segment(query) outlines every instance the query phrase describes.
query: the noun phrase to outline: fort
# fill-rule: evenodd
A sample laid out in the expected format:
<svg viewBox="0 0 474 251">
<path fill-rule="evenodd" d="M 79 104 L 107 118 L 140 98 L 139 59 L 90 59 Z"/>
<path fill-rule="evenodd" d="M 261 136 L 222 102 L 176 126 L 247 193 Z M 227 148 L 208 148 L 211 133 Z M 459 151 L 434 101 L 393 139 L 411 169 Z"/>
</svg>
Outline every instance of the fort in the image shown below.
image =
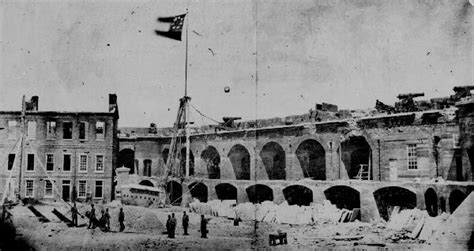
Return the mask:
<svg viewBox="0 0 474 251">
<path fill-rule="evenodd" d="M 214 199 L 236 199 L 238 203 L 250 201 L 256 203 L 268 200 L 280 203 L 286 200 L 290 204 L 306 205 L 327 199 L 341 208 L 361 208 L 361 217 L 363 221 L 381 217 L 387 219 L 390 208 L 394 207 L 427 209 L 432 216 L 444 212 L 452 212 L 474 188 L 472 132 L 473 104 L 469 87 L 456 87 L 452 96 L 424 101 L 414 101 L 421 94 L 402 94 L 397 97 L 401 100 L 391 107 L 377 100 L 375 110 L 338 110 L 337 106 L 323 103 L 317 105 L 306 114 L 278 118 L 239 122 L 226 118 L 222 124 L 191 128 L 190 145 L 190 177 L 183 177 L 186 148 L 181 145 L 172 178 L 166 179 L 166 188 L 171 203 L 185 206 L 196 198 L 203 202 Z M 168 157 L 173 130 L 169 128 L 157 128 L 154 123 L 147 128 L 120 128 L 118 136 L 119 146 L 117 175 L 119 191 L 122 184 L 138 184 L 156 187 L 160 185 L 166 175 L 164 167 Z M 141 196 L 129 199 L 152 199 Z M 185 142 L 184 137 L 178 137 L 178 141 Z"/>
</svg>

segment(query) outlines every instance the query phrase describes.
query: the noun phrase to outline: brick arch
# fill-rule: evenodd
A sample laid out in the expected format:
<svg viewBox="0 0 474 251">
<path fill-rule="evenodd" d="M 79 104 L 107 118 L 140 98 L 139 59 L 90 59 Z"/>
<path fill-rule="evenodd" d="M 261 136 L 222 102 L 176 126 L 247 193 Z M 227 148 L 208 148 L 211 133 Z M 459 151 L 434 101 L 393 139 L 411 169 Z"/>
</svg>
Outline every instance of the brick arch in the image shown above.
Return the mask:
<svg viewBox="0 0 474 251">
<path fill-rule="evenodd" d="M 229 150 L 227 155 L 230 161 L 235 174 L 236 179 L 239 180 L 250 180 L 250 167 L 252 159 L 251 160 L 251 155 L 249 151 L 244 145 L 240 144 L 234 144 Z"/>
<path fill-rule="evenodd" d="M 395 206 L 399 206 L 401 210 L 406 209 L 412 209 L 416 207 L 417 199 L 416 192 L 413 191 L 405 187 L 393 186 L 389 186 L 380 188 L 373 192 L 380 215 L 380 216 L 386 220 L 389 220 L 390 210 Z"/>
<path fill-rule="evenodd" d="M 340 158 L 345 167 L 349 178 L 352 179 L 356 178 L 359 172 L 361 164 L 367 165 L 367 172 L 371 167 L 368 165 L 372 165 L 372 171 L 369 176 L 372 181 L 373 178 L 374 168 L 374 152 L 376 151 L 367 139 L 367 137 L 362 134 L 360 135 L 352 135 L 339 142 L 339 145 L 337 149 L 338 154 L 340 154 Z"/>
<path fill-rule="evenodd" d="M 297 147 L 295 153 L 297 158 L 299 162 L 305 178 L 310 178 L 316 180 L 326 180 L 326 152 L 323 147 L 321 143 L 316 140 L 310 138 L 301 142 Z"/>
<path fill-rule="evenodd" d="M 307 135 L 296 137 L 291 141 L 291 147 L 294 153 L 296 154 L 296 150 L 298 146 L 302 143 L 307 140 L 314 140 L 321 144 L 321 145 L 326 153 L 331 151 L 330 150 L 328 144 L 331 140 L 329 140 L 324 137 L 317 134 L 313 134 L 315 135 Z M 334 150 L 336 146 L 335 146 L 333 142 L 333 148 Z"/>
<path fill-rule="evenodd" d="M 254 185 L 249 186 L 244 190 L 246 190 L 249 200 L 252 203 L 260 203 L 264 201 L 273 201 L 274 197 L 273 190 L 270 186 L 262 184 L 256 184 Z"/>
<path fill-rule="evenodd" d="M 200 157 L 204 162 L 205 163 L 209 179 L 220 179 L 220 166 L 221 160 L 220 155 L 217 149 L 213 146 L 209 145 L 200 153 Z"/>
<path fill-rule="evenodd" d="M 271 141 L 264 144 L 259 153 L 259 154 L 264 166 L 270 180 L 286 180 L 286 153 L 283 147 L 278 143 L 274 141 Z"/>
<path fill-rule="evenodd" d="M 324 194 L 326 198 L 339 208 L 343 208 L 351 210 L 354 208 L 360 208 L 360 191 L 354 187 L 343 185 L 335 185 L 331 186 L 324 190 Z"/>
<path fill-rule="evenodd" d="M 289 205 L 309 206 L 313 201 L 313 190 L 308 187 L 304 185 L 296 184 L 292 185 L 290 185 L 286 187 L 282 190 L 284 196 Z"/>
<path fill-rule="evenodd" d="M 438 196 L 435 189 L 431 187 L 425 190 L 424 196 L 426 209 L 429 215 L 433 217 L 437 216 L 438 214 Z"/>
</svg>

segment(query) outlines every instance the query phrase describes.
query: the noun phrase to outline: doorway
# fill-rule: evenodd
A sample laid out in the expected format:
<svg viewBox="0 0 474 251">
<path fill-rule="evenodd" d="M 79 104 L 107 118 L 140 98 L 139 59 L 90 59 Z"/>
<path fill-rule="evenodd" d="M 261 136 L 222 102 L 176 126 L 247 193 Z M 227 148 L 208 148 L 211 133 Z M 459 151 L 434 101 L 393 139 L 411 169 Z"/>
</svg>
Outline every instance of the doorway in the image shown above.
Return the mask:
<svg viewBox="0 0 474 251">
<path fill-rule="evenodd" d="M 63 180 L 62 183 L 62 197 L 64 201 L 69 201 L 70 199 L 71 185 L 71 181 L 69 180 Z"/>
</svg>

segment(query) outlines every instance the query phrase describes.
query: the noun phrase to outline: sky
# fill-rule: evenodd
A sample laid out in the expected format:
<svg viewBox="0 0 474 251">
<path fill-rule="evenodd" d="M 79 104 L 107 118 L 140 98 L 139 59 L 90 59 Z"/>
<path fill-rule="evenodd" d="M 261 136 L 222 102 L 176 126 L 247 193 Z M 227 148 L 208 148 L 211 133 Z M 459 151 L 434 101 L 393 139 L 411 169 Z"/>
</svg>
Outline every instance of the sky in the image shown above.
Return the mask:
<svg viewBox="0 0 474 251">
<path fill-rule="evenodd" d="M 152 121 L 159 127 L 171 126 L 175 119 L 179 100 L 184 94 L 185 42 L 157 36 L 154 30 L 168 30 L 166 24 L 158 22 L 156 18 L 184 14 L 188 8 L 188 95 L 192 97 L 192 105 L 209 118 L 220 121 L 223 116 L 239 116 L 246 120 L 302 114 L 322 102 L 337 104 L 342 109 L 362 109 L 374 107 L 376 99 L 392 105 L 399 93 L 424 92 L 426 99 L 452 95 L 452 87 L 460 85 L 473 85 L 472 6 L 468 0 L 304 0 L 297 1 L 277 0 L 195 0 L 181 1 L 161 0 L 47 1 L 3 0 L 0 7 L 0 110 L 19 110 L 21 106 L 21 95 L 39 95 L 39 109 L 46 111 L 108 111 L 108 93 L 117 93 L 120 113 L 119 126 L 148 126 Z M 215 123 L 193 111 L 192 116 L 197 125 Z M 230 93 L 223 92 L 226 86 L 230 87 Z"/>
</svg>

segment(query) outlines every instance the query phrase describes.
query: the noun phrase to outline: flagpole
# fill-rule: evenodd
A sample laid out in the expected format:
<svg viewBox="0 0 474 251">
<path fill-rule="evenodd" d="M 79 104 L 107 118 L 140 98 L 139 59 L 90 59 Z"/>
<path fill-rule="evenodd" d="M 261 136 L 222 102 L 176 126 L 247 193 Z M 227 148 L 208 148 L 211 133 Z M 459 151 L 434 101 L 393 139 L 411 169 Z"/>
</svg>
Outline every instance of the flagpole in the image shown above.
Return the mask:
<svg viewBox="0 0 474 251">
<path fill-rule="evenodd" d="M 185 178 L 189 177 L 190 165 L 189 160 L 190 162 L 190 141 L 189 134 L 188 125 L 187 121 L 189 104 L 190 98 L 188 98 L 187 93 L 187 85 L 188 63 L 188 26 L 189 22 L 188 9 L 186 9 L 186 15 L 187 19 L 186 24 L 186 42 L 185 48 L 186 46 L 185 59 L 185 109 L 185 113 L 184 120 L 185 124 L 186 148 L 186 152 L 185 173 Z"/>
</svg>

